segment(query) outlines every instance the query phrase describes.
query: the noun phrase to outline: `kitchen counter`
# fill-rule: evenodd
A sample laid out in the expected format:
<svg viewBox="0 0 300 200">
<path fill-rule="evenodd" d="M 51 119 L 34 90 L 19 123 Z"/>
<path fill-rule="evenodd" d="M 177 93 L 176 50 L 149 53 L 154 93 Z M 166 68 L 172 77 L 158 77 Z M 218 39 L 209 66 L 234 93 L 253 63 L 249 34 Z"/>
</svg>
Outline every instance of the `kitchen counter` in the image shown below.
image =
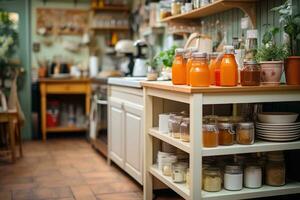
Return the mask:
<svg viewBox="0 0 300 200">
<path fill-rule="evenodd" d="M 121 86 L 126 87 L 138 88 L 142 88 L 141 82 L 144 81 L 146 81 L 146 77 L 122 77 L 118 78 L 112 77 L 114 78 L 109 78 L 108 80 L 108 84 L 113 85 Z"/>
</svg>

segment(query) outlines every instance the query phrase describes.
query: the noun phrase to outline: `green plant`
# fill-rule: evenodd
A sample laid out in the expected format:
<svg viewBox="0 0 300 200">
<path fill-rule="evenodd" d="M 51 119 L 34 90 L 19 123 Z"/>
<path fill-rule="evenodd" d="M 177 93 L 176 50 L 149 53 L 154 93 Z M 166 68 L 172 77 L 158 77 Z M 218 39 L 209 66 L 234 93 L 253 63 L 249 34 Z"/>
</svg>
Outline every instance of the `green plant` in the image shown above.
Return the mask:
<svg viewBox="0 0 300 200">
<path fill-rule="evenodd" d="M 290 55 L 296 55 L 297 47 L 297 40 L 300 40 L 300 16 L 299 9 L 294 8 L 293 3 L 292 5 L 292 0 L 287 0 L 285 3 L 279 6 L 272 9 L 270 10 L 278 13 L 280 17 L 279 22 L 283 25 L 283 29 L 285 33 L 289 36 L 289 50 Z"/>
<path fill-rule="evenodd" d="M 288 55 L 288 51 L 286 47 L 286 45 L 280 44 L 276 44 L 275 40 L 275 36 L 280 32 L 279 28 L 275 27 L 271 27 L 273 28 L 268 28 L 267 30 L 264 34 L 262 40 L 262 45 L 261 47 L 257 49 L 257 53 L 255 57 L 255 58 L 258 62 L 263 61 L 281 61 L 285 59 Z"/>
<path fill-rule="evenodd" d="M 163 51 L 159 52 L 154 58 L 155 62 L 157 62 L 157 66 L 160 65 L 162 65 L 166 67 L 172 67 L 173 60 L 175 55 L 175 49 L 178 47 L 174 45 L 174 47 L 173 45 L 170 49 Z"/>
</svg>

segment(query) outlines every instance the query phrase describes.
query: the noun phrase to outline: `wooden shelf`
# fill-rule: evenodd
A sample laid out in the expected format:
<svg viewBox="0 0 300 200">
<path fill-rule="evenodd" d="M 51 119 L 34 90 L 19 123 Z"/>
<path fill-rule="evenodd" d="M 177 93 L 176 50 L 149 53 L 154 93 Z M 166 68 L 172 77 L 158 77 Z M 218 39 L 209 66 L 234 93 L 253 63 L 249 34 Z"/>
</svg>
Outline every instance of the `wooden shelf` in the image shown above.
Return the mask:
<svg viewBox="0 0 300 200">
<path fill-rule="evenodd" d="M 167 176 L 164 176 L 160 170 L 158 169 L 156 165 L 154 165 L 150 168 L 149 172 L 158 179 L 166 185 L 172 189 L 178 194 L 185 199 L 190 199 L 190 193 L 188 188 L 186 184 L 187 183 L 175 183 L 173 182 L 171 177 Z"/>
<path fill-rule="evenodd" d="M 91 27 L 90 29 L 92 30 L 99 31 L 129 31 L 129 27 Z"/>
<path fill-rule="evenodd" d="M 163 22 L 167 22 L 173 20 L 188 20 L 195 19 L 211 15 L 225 11 L 230 10 L 228 9 L 238 8 L 244 11 L 250 18 L 254 27 L 256 26 L 256 3 L 255 5 L 256 0 L 218 0 L 206 6 L 200 7 L 202 8 L 195 9 L 187 13 L 177 15 L 168 17 L 160 21 Z"/>
<path fill-rule="evenodd" d="M 102 8 L 92 8 L 91 10 L 96 12 L 99 11 L 115 11 L 113 12 L 120 11 L 129 12 L 130 10 L 130 8 L 126 6 L 106 6 Z"/>
<path fill-rule="evenodd" d="M 87 128 L 81 127 L 47 127 L 46 130 L 48 132 L 82 132 L 87 130 Z"/>
<path fill-rule="evenodd" d="M 188 153 L 190 153 L 190 143 L 188 142 L 184 142 L 179 139 L 174 138 L 170 136 L 169 137 L 169 133 L 162 133 L 158 131 L 158 128 L 152 128 L 149 130 L 149 134 L 156 138 L 157 138 L 163 141 L 176 147 L 177 148 L 182 150 Z"/>
</svg>

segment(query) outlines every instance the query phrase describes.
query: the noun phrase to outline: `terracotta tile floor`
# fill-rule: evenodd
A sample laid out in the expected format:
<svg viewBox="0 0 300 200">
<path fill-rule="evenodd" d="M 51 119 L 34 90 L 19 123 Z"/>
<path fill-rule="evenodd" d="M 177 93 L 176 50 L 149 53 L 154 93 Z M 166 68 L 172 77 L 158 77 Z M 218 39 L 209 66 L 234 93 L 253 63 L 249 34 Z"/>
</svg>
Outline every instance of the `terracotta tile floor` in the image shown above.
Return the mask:
<svg viewBox="0 0 300 200">
<path fill-rule="evenodd" d="M 17 160 L 16 164 L 9 164 L 1 159 L 0 164 L 0 200 L 36 200 L 43 199 L 68 200 L 94 200 L 98 199 L 103 200 L 138 200 L 142 199 L 142 188 L 118 168 L 114 166 L 108 166 L 105 159 L 92 149 L 90 145 L 83 139 L 50 139 L 45 143 L 38 141 L 24 142 L 24 157 Z"/>
</svg>

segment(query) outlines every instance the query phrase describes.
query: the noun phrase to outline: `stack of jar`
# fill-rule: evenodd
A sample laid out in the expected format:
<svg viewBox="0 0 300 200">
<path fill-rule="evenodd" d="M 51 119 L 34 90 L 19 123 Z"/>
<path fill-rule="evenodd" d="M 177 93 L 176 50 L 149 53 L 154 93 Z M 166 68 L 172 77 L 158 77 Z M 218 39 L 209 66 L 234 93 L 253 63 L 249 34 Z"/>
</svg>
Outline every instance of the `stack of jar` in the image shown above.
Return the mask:
<svg viewBox="0 0 300 200">
<path fill-rule="evenodd" d="M 170 133 L 173 138 L 179 139 L 185 142 L 189 142 L 190 140 L 190 119 L 187 114 L 181 113 L 171 113 L 169 119 L 169 131 Z"/>
<path fill-rule="evenodd" d="M 216 147 L 219 145 L 232 145 L 236 143 L 246 145 L 250 145 L 254 143 L 254 137 L 255 133 L 254 124 L 253 122 L 240 122 L 236 123 L 229 121 L 225 122 L 220 120 L 216 122 L 216 120 L 214 117 L 213 120 L 209 120 L 204 123 L 202 127 L 203 143 L 203 147 L 211 148 L 212 147 Z"/>
<path fill-rule="evenodd" d="M 230 191 L 237 191 L 243 189 L 243 187 L 250 188 L 259 188 L 264 184 L 272 186 L 280 186 L 285 185 L 285 167 L 284 156 L 282 152 L 268 152 L 267 155 L 267 162 L 262 165 L 259 158 L 256 158 L 256 161 L 253 160 L 254 158 L 245 157 L 246 159 L 245 163 L 242 164 L 237 162 L 229 163 L 218 162 L 214 162 L 209 164 L 203 164 L 203 170 L 202 189 L 209 192 L 218 192 L 223 188 Z"/>
</svg>

